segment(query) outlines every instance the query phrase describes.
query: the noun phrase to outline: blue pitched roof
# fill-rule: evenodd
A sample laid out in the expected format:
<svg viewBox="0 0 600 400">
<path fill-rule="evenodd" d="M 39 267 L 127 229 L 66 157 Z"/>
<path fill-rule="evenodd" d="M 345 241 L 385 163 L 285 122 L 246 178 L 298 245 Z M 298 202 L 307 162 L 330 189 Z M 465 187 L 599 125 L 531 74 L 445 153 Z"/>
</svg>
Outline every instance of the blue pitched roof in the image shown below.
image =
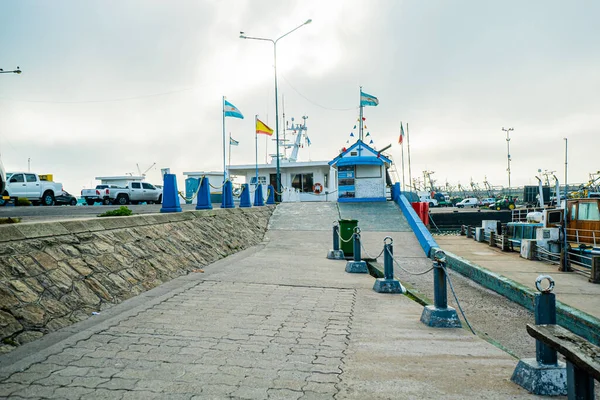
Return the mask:
<svg viewBox="0 0 600 400">
<path fill-rule="evenodd" d="M 340 154 L 329 163 L 330 166 L 345 165 L 381 165 L 384 163 L 391 164 L 391 160 L 379 153 L 375 150 L 360 140 L 359 140 L 351 146 L 344 152 Z M 378 156 L 373 155 L 363 156 L 350 156 L 347 158 L 343 157 L 348 154 L 359 146 L 359 145 L 363 148 L 367 149 L 374 153 L 378 154 Z"/>
</svg>

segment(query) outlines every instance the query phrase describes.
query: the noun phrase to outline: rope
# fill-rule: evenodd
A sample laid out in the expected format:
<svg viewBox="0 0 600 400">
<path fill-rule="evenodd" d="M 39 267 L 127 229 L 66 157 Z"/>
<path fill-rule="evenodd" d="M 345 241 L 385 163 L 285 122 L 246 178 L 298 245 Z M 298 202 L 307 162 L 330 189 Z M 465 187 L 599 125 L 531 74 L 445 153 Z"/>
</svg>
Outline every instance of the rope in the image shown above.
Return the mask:
<svg viewBox="0 0 600 400">
<path fill-rule="evenodd" d="M 236 195 L 234 191 L 232 191 L 232 195 L 237 198 L 241 197 L 242 194 L 244 190 L 244 186 L 241 186 L 239 193 L 239 194 Z M 238 189 L 237 187 L 236 189 Z"/>
<path fill-rule="evenodd" d="M 451 281 L 450 276 L 447 271 L 446 267 L 443 263 L 441 266 L 443 269 L 446 277 L 447 277 L 449 285 L 451 289 L 451 291 L 456 301 L 458 307 L 466 323 L 473 334 L 476 335 L 475 331 L 473 329 L 468 321 L 464 312 L 462 308 L 455 292 Z"/>
<path fill-rule="evenodd" d="M 225 184 L 225 183 L 229 181 L 229 179 L 227 179 L 222 185 L 217 187 L 218 186 L 214 186 L 209 182 L 210 187 L 212 187 L 212 188 L 217 190 L 223 188 Z"/>
<path fill-rule="evenodd" d="M 202 185 L 203 179 L 204 181 L 205 176 L 202 176 L 199 183 L 198 187 L 193 195 L 189 198 L 184 196 L 182 192 L 180 191 L 177 193 L 187 202 L 192 202 L 197 196 Z"/>
<path fill-rule="evenodd" d="M 435 267 L 433 266 L 427 270 L 426 271 L 418 272 L 410 271 L 401 266 L 400 264 L 393 256 L 388 249 L 388 254 L 390 255 L 392 259 L 400 269 L 409 274 L 414 275 L 423 275 L 432 271 Z M 386 249 L 385 245 L 384 247 L 384 251 Z"/>
<path fill-rule="evenodd" d="M 348 240 L 344 240 L 341 236 L 341 230 L 338 229 L 338 236 L 340 241 L 344 243 L 347 243 L 354 239 L 354 233 Z"/>
<path fill-rule="evenodd" d="M 267 187 L 267 194 L 265 199 L 264 197 L 264 201 L 265 203 L 267 202 L 270 195 L 271 188 L 269 187 Z"/>
</svg>

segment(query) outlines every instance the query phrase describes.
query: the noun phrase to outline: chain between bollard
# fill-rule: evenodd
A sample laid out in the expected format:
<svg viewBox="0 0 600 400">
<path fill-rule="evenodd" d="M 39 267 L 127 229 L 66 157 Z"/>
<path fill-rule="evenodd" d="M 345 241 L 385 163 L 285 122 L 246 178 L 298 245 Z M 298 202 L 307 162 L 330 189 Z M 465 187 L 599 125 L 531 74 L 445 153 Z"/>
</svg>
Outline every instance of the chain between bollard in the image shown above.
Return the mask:
<svg viewBox="0 0 600 400">
<path fill-rule="evenodd" d="M 463 318 L 473 335 L 477 335 L 476 334 L 469 322 L 461 306 L 457 296 L 453 287 L 451 279 L 446 268 L 446 265 L 445 256 L 443 261 L 437 261 L 437 262 L 443 270 L 448 281 L 451 291 Z"/>
<path fill-rule="evenodd" d="M 392 259 L 397 266 L 402 270 L 407 273 L 413 275 L 423 275 L 430 272 L 431 271 L 436 267 L 434 266 L 425 271 L 418 272 L 410 271 L 401 266 L 401 264 L 394 258 L 392 254 L 390 254 Z M 385 246 L 384 248 L 384 252 L 386 250 Z M 388 253 L 389 255 L 389 250 Z"/>
<path fill-rule="evenodd" d="M 202 185 L 202 181 L 204 180 L 205 176 L 202 176 L 199 183 L 198 187 L 195 192 L 192 196 L 188 198 L 189 197 L 184 196 L 182 192 L 180 191 L 178 192 L 179 196 L 183 198 L 185 202 L 192 202 L 197 196 L 199 192 Z"/>
</svg>

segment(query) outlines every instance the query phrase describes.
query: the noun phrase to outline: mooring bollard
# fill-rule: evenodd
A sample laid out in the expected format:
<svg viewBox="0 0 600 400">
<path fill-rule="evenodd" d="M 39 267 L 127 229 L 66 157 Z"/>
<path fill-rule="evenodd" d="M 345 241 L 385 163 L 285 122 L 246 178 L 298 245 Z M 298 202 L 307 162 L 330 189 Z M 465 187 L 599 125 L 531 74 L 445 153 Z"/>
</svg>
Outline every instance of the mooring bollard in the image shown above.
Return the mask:
<svg viewBox="0 0 600 400">
<path fill-rule="evenodd" d="M 231 181 L 227 180 L 223 185 L 222 190 L 222 199 L 221 208 L 234 208 L 233 194 L 232 189 L 232 185 Z"/>
<path fill-rule="evenodd" d="M 255 191 L 254 196 L 254 201 L 253 205 L 256 207 L 257 206 L 263 206 L 265 205 L 263 195 L 262 184 L 258 184 Z"/>
<path fill-rule="evenodd" d="M 433 268 L 434 276 L 434 305 L 429 305 L 424 307 L 421 317 L 421 322 L 431 327 L 442 328 L 460 328 L 462 325 L 455 309 L 448 306 L 447 298 L 446 265 L 446 256 L 444 252 L 440 250 L 436 250 L 434 254 Z"/>
<path fill-rule="evenodd" d="M 406 292 L 406 290 L 398 280 L 394 279 L 393 274 L 393 239 L 388 236 L 384 238 L 384 278 L 380 278 L 376 279 L 373 290 L 379 293 L 398 293 L 402 294 Z"/>
<path fill-rule="evenodd" d="M 159 212 L 163 213 L 182 212 L 180 205 L 177 186 L 176 175 L 174 174 L 164 174 L 163 183 L 163 191 L 162 206 Z"/>
<path fill-rule="evenodd" d="M 250 195 L 249 184 L 246 183 L 242 185 L 242 190 L 240 196 L 240 203 L 239 207 L 242 208 L 247 208 L 252 207 L 252 205 L 250 199 Z"/>
<path fill-rule="evenodd" d="M 274 187 L 272 185 L 268 185 L 267 194 L 267 199 L 266 204 L 269 205 L 274 205 L 275 203 L 274 197 L 275 193 Z"/>
<path fill-rule="evenodd" d="M 197 198 L 197 203 L 195 208 L 196 210 L 213 209 L 212 203 L 210 195 L 210 182 L 208 177 L 201 177 L 200 180 L 200 186 Z"/>
<path fill-rule="evenodd" d="M 342 250 L 340 250 L 339 239 L 339 228 L 338 221 L 334 221 L 333 224 L 333 249 L 328 252 L 327 258 L 330 259 L 340 260 L 344 260 L 345 258 L 344 254 Z"/>
<path fill-rule="evenodd" d="M 471 228 L 468 224 L 466 227 L 466 236 L 467 238 L 471 238 L 473 237 L 472 233 Z"/>
<path fill-rule="evenodd" d="M 492 247 L 496 247 L 496 235 L 495 231 L 490 231 L 489 242 L 489 246 Z"/>
<path fill-rule="evenodd" d="M 345 271 L 349 273 L 368 273 L 368 268 L 366 262 L 361 260 L 361 254 L 360 233 L 360 229 L 357 225 L 355 228 L 354 226 L 353 241 L 353 260 L 347 262 L 346 266 Z"/>
<path fill-rule="evenodd" d="M 519 361 L 512 375 L 511 380 L 524 388 L 533 394 L 540 395 L 554 396 L 567 394 L 567 382 L 566 378 L 567 374 L 565 363 L 558 361 L 557 352 L 540 341 L 536 340 L 536 359 L 523 359 Z M 535 325 L 552 325 L 556 324 L 556 301 L 555 296 L 552 292 L 555 282 L 549 275 L 540 275 L 536 280 L 536 287 L 540 293 L 536 294 L 534 303 Z M 542 282 L 548 280 L 548 287 L 542 288 Z"/>
</svg>

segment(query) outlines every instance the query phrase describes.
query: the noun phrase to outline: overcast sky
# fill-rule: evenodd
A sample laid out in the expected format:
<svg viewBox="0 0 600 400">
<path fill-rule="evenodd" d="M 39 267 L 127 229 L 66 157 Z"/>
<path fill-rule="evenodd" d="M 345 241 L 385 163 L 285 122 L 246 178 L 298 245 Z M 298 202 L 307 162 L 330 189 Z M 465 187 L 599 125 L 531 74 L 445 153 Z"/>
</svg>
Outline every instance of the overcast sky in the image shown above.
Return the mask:
<svg viewBox="0 0 600 400">
<path fill-rule="evenodd" d="M 365 108 L 366 124 L 376 147 L 395 144 L 390 151 L 397 163 L 401 162 L 401 147 L 397 144 L 400 121 L 409 124 L 413 178 L 430 169 L 439 183 L 468 185 L 471 179 L 481 185 L 486 176 L 491 185 L 507 186 L 507 152 L 504 128 L 515 127 L 511 133 L 512 185 L 534 184 L 538 169 L 556 170 L 563 181 L 565 137 L 569 139 L 569 182 L 586 182 L 590 172 L 600 171 L 600 1 L 460 1 L 342 0 L 116 1 L 5 1 L 0 3 L 0 68 L 11 69 L 19 65 L 23 74 L 0 74 L 0 152 L 7 171 L 26 170 L 29 157 L 33 172 L 50 173 L 73 194 L 95 182 L 93 177 L 124 174 L 156 164 L 148 173 L 149 182 L 160 183 L 160 168 L 170 167 L 183 183 L 183 171 L 222 170 L 222 95 L 244 112 L 245 120 L 227 118 L 226 128 L 241 145 L 233 148 L 232 164 L 254 163 L 254 114 L 274 127 L 273 45 L 266 42 L 239 39 L 239 34 L 275 38 L 309 19 L 313 21 L 278 43 L 279 94 L 284 96 L 286 118 L 307 116 L 308 133 L 313 146 L 300 152 L 302 160 L 332 160 L 346 144 L 358 115 L 359 88 L 378 97 L 380 106 Z M 264 137 L 258 155 L 264 161 Z"/>
</svg>

